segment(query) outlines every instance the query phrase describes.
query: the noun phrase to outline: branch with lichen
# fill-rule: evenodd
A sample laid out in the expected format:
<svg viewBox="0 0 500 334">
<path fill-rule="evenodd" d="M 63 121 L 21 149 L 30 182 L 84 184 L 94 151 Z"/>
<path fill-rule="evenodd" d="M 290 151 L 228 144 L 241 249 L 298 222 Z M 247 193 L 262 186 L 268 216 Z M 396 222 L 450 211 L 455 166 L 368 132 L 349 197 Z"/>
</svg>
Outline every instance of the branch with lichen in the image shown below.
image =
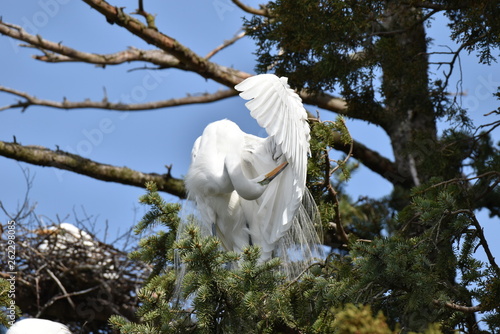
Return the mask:
<svg viewBox="0 0 500 334">
<path fill-rule="evenodd" d="M 59 169 L 66 170 L 79 174 L 88 176 L 103 181 L 113 182 L 145 188 L 145 183 L 149 181 L 155 182 L 159 191 L 166 192 L 180 198 L 185 198 L 185 192 L 183 180 L 175 178 L 170 175 L 170 169 L 167 174 L 147 173 L 139 172 L 126 167 L 120 167 L 96 162 L 78 155 L 58 150 L 51 150 L 47 148 L 39 146 L 26 146 L 16 143 L 0 141 L 0 155 L 12 159 L 36 165 L 48 167 L 55 167 Z"/>
</svg>

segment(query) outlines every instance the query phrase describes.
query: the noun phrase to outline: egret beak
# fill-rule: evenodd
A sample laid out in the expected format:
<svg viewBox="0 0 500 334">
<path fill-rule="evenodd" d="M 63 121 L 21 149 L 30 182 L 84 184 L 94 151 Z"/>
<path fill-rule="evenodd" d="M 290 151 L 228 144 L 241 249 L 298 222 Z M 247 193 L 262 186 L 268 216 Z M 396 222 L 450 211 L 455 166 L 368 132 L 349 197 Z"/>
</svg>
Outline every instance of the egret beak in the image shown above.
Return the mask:
<svg viewBox="0 0 500 334">
<path fill-rule="evenodd" d="M 286 161 L 274 169 L 270 172 L 266 174 L 264 179 L 258 183 L 262 185 L 266 185 L 268 184 L 275 178 L 288 166 L 288 162 Z"/>
</svg>

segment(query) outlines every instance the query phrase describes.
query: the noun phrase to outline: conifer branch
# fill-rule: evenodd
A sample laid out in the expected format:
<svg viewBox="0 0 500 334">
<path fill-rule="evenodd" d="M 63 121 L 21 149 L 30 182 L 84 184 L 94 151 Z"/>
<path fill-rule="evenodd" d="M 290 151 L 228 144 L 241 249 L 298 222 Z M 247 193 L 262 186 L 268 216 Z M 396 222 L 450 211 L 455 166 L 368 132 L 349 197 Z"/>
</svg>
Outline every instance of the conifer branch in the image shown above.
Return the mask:
<svg viewBox="0 0 500 334">
<path fill-rule="evenodd" d="M 496 262 L 495 263 L 495 258 L 492 253 L 490 249 L 487 241 L 482 227 L 476 217 L 474 213 L 470 210 L 459 210 L 452 213 L 452 214 L 461 213 L 467 213 L 472 220 L 473 224 L 476 229 L 476 232 L 482 246 L 490 264 L 490 265 L 495 272 L 498 278 L 500 278 L 500 269 Z"/>
<path fill-rule="evenodd" d="M 449 184 L 451 183 L 466 182 L 486 177 L 495 176 L 500 176 L 500 172 L 496 171 L 489 171 L 482 174 L 473 177 L 467 178 L 455 178 L 434 184 L 423 190 L 418 192 L 418 193 L 422 193 L 437 187 Z"/>
<path fill-rule="evenodd" d="M 144 173 L 130 169 L 126 167 L 120 167 L 99 163 L 75 154 L 70 153 L 59 150 L 54 151 L 44 147 L 38 146 L 24 146 L 17 143 L 12 143 L 0 141 L 0 155 L 9 158 L 40 166 L 50 167 L 54 167 L 94 178 L 100 180 L 119 183 L 144 188 L 147 181 L 152 181 L 156 183 L 158 190 L 169 193 L 180 198 L 186 197 L 183 181 L 168 174 Z"/>
</svg>

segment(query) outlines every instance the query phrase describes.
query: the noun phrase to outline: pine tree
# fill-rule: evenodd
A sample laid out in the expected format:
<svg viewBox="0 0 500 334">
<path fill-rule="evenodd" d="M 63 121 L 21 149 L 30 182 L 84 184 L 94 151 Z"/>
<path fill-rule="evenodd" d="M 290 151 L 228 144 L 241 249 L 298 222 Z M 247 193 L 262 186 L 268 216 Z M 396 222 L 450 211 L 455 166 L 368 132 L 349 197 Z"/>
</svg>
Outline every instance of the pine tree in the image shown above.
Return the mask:
<svg viewBox="0 0 500 334">
<path fill-rule="evenodd" d="M 381 126 L 390 137 L 395 157 L 395 168 L 380 173 L 395 185 L 393 193 L 386 198 L 354 202 L 342 189 L 357 163 L 348 159 L 355 148 L 342 119 L 332 122 L 311 121 L 312 135 L 308 185 L 320 209 L 326 243 L 332 247 L 330 255 L 293 280 L 280 275 L 277 259 L 257 266 L 258 249 L 250 247 L 242 254 L 222 252 L 215 237 L 202 237 L 195 226 L 189 226 L 176 243 L 172 241 L 177 232 L 172 226 L 157 249 L 169 255 L 166 269 L 149 250 L 145 259 L 161 268 L 143 290 L 142 324 L 131 324 L 114 317 L 113 322 L 124 333 L 138 333 L 147 328 L 152 332 L 237 333 L 385 333 L 401 332 L 451 333 L 458 329 L 468 333 L 480 333 L 476 316 L 479 311 L 485 313 L 484 322 L 492 333 L 500 331 L 500 272 L 475 214 L 476 210 L 487 207 L 493 215 L 499 215 L 500 154 L 488 135 L 500 122 L 474 131 L 467 114 L 448 93 L 448 79 L 431 81 L 429 77 L 428 40 L 425 29 L 426 18 L 441 10 L 452 22 L 452 38 L 463 43 L 463 49 L 478 51 L 480 63 L 493 62 L 492 49 L 499 46 L 498 5 L 493 1 L 467 2 L 396 2 L 313 1 L 293 0 L 270 2 L 266 8 L 270 16 L 257 16 L 246 22 L 247 31 L 258 43 L 259 70 L 264 73 L 271 67 L 280 75 L 286 75 L 297 89 L 313 94 L 336 89 L 346 99 L 350 115 Z M 186 270 L 180 298 L 192 297 L 189 310 L 176 302 L 176 270 L 172 250 L 176 249 Z M 168 205 L 162 204 L 163 209 L 153 207 L 154 219 L 165 219 Z M 449 119 L 450 128 L 438 135 L 436 121 Z M 488 261 L 483 264 L 473 256 L 479 246 L 486 252 Z M 337 160 L 332 160 L 331 149 L 341 149 L 347 155 Z M 153 236 L 144 245 L 153 245 L 160 236 Z M 227 263 L 240 260 L 241 267 L 229 267 Z M 383 74 L 378 87 L 375 79 L 378 72 Z M 147 198 L 154 198 L 158 195 L 151 188 Z M 490 114 L 500 115 L 500 108 Z M 171 222 L 177 219 L 169 212 Z"/>
</svg>

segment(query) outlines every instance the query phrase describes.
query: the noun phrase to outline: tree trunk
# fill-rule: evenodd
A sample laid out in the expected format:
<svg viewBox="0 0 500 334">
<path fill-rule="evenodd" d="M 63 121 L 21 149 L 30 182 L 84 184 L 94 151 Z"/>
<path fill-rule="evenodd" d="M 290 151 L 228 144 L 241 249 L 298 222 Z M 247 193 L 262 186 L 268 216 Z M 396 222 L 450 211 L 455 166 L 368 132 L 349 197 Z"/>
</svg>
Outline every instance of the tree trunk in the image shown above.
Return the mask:
<svg viewBox="0 0 500 334">
<path fill-rule="evenodd" d="M 435 173 L 439 173 L 438 169 L 434 168 L 437 151 L 437 133 L 436 120 L 433 105 L 429 95 L 428 61 L 426 32 L 422 20 L 422 12 L 392 0 L 388 4 L 386 20 L 382 24 L 385 30 L 381 35 L 379 45 L 383 50 L 380 61 L 383 73 L 382 92 L 385 98 L 387 115 L 383 117 L 383 125 L 391 140 L 397 172 L 390 176 L 397 192 L 398 203 L 393 203 L 396 209 L 400 209 L 409 204 L 409 191 L 413 186 L 417 186 L 429 180 Z M 403 331 L 424 331 L 430 323 L 435 321 L 434 316 L 435 312 L 430 311 L 426 313 L 418 312 L 410 312 L 401 317 Z M 442 240 L 439 244 L 437 249 L 429 255 L 432 262 L 437 263 L 447 257 L 453 257 L 452 244 L 450 240 Z M 429 228 L 424 222 L 420 222 L 408 227 L 402 232 L 409 237 L 419 235 Z M 453 285 L 455 281 L 455 273 L 444 273 L 442 279 Z"/>
<path fill-rule="evenodd" d="M 431 175 L 421 167 L 425 165 L 425 160 L 431 158 L 435 147 L 437 132 L 434 113 L 428 90 L 428 64 L 426 35 L 420 12 L 397 2 L 388 2 L 387 19 L 382 24 L 386 31 L 381 34 L 380 45 L 384 52 L 379 52 L 382 56 L 380 61 L 383 72 L 382 90 L 386 103 L 387 121 L 384 127 L 391 140 L 397 168 L 397 173 L 391 176 L 395 185 L 399 185 L 407 189 L 427 181 Z"/>
</svg>

